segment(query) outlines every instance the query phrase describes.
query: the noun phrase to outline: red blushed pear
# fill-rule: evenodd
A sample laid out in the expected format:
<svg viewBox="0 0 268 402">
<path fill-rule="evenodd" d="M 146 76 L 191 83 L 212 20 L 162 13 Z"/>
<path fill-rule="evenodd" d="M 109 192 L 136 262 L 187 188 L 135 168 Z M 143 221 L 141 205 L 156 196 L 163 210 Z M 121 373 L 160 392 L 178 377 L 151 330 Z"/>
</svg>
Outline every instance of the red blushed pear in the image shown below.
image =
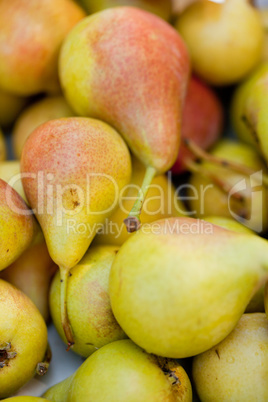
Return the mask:
<svg viewBox="0 0 268 402">
<path fill-rule="evenodd" d="M 131 160 L 127 146 L 119 134 L 107 124 L 97 120 L 77 117 L 79 118 L 64 118 L 47 122 L 37 128 L 30 136 L 26 142 L 22 153 L 21 166 L 22 173 L 31 173 L 22 178 L 25 192 L 30 204 L 35 211 L 36 216 L 42 228 L 51 258 L 60 267 L 61 275 L 61 314 L 63 327 L 70 346 L 75 342 L 68 320 L 66 301 L 67 281 L 69 270 L 78 263 L 85 253 L 100 226 L 116 207 L 121 189 L 128 184 L 131 174 Z"/>
<path fill-rule="evenodd" d="M 37 230 L 37 224 L 30 209 L 27 206 L 24 201 L 18 193 L 4 181 L 0 179 L 0 225 L 1 229 L 0 234 L 0 271 L 6 268 L 12 263 L 28 248 L 32 241 Z"/>
<path fill-rule="evenodd" d="M 222 132 L 223 124 L 223 108 L 216 94 L 205 84 L 196 77 L 192 77 L 190 81 L 183 111 L 181 135 L 183 140 L 191 139 L 197 145 L 203 149 L 206 150 L 212 146 L 219 138 Z M 197 158 L 182 141 L 177 159 L 171 170 L 175 174 L 181 173 L 183 171 L 188 169 L 189 161 Z"/>
<path fill-rule="evenodd" d="M 60 77 L 62 86 L 69 103 L 78 114 L 98 118 L 112 125 L 124 138 L 132 151 L 147 168 L 141 191 L 127 221 L 128 230 L 137 230 L 140 223 L 139 215 L 149 185 L 153 177 L 166 171 L 173 165 L 178 153 L 180 138 L 181 116 L 189 74 L 189 56 L 185 45 L 177 32 L 167 23 L 158 17 L 143 10 L 131 7 L 117 7 L 102 11 L 84 19 L 68 35 L 62 47 L 60 58 Z"/>
</svg>

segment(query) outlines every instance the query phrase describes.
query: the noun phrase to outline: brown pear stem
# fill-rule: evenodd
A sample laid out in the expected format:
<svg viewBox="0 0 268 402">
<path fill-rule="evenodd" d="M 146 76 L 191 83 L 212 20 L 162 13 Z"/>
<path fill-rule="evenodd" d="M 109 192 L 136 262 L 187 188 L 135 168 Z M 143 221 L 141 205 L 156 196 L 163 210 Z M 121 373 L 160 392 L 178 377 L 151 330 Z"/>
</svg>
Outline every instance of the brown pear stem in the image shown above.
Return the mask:
<svg viewBox="0 0 268 402">
<path fill-rule="evenodd" d="M 224 193 L 229 194 L 232 189 L 232 186 L 227 182 L 223 180 L 222 180 L 207 169 L 205 168 L 201 165 L 189 159 L 185 159 L 185 165 L 190 172 L 195 173 L 201 174 L 201 175 L 214 183 L 218 188 L 224 192 Z M 232 195 L 235 198 L 240 202 L 243 203 L 245 202 L 245 197 L 238 193 L 236 193 Z"/>
<path fill-rule="evenodd" d="M 67 350 L 68 352 L 73 344 L 74 346 L 74 339 L 73 334 L 69 320 L 68 316 L 67 307 L 67 289 L 69 273 L 70 269 L 61 266 L 60 269 L 61 294 L 61 319 L 62 325 L 67 341 L 68 345 Z"/>
<path fill-rule="evenodd" d="M 52 358 L 52 354 L 51 349 L 49 343 L 48 343 L 44 359 L 44 361 L 37 364 L 36 369 L 36 373 L 40 376 L 42 376 L 46 374 L 49 368 L 50 363 Z"/>
<path fill-rule="evenodd" d="M 234 171 L 242 174 L 248 176 L 255 174 L 256 172 L 255 170 L 244 165 L 215 156 L 210 154 L 205 151 L 190 139 L 184 139 L 184 143 L 187 147 L 197 158 L 208 161 L 209 162 Z M 268 176 L 264 174 L 262 174 L 262 180 L 264 185 L 268 186 Z"/>
<path fill-rule="evenodd" d="M 150 166 L 147 166 L 143 182 L 138 194 L 137 198 L 128 216 L 124 221 L 125 224 L 128 232 L 130 233 L 134 232 L 138 230 L 141 224 L 140 220 L 140 216 L 143 204 L 145 199 L 151 183 L 156 174 L 156 169 Z"/>
</svg>

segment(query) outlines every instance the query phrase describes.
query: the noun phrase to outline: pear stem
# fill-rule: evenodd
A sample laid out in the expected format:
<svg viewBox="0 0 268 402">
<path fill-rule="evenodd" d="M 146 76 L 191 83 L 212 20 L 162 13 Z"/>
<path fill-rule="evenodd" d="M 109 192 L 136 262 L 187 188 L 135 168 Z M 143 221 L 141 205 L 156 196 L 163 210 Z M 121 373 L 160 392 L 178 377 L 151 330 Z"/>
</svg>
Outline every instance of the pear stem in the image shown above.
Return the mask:
<svg viewBox="0 0 268 402">
<path fill-rule="evenodd" d="M 44 359 L 44 361 L 37 364 L 36 369 L 36 373 L 40 376 L 42 376 L 46 374 L 48 370 L 50 363 L 50 362 L 52 358 L 52 354 L 51 349 L 49 343 L 48 343 Z"/>
<path fill-rule="evenodd" d="M 71 327 L 68 316 L 67 307 L 67 289 L 69 273 L 70 269 L 60 266 L 60 270 L 61 292 L 61 298 L 60 296 L 61 302 L 61 320 L 63 328 L 67 341 L 68 345 L 67 350 L 68 352 L 73 344 L 74 346 L 74 339 Z"/>
<path fill-rule="evenodd" d="M 227 182 L 223 180 L 222 180 L 207 169 L 205 168 L 201 165 L 189 159 L 185 160 L 185 165 L 190 172 L 194 173 L 198 173 L 202 175 L 204 177 L 211 181 L 220 189 L 224 192 L 224 193 L 229 194 L 232 189 L 232 186 Z M 242 195 L 238 193 L 234 193 L 233 196 L 235 198 L 240 202 L 243 203 L 245 202 L 245 196 Z"/>
<path fill-rule="evenodd" d="M 137 198 L 128 216 L 124 221 L 125 224 L 128 232 L 130 233 L 134 232 L 138 230 L 141 224 L 140 220 L 140 216 L 143 204 L 145 199 L 151 183 L 156 174 L 156 169 L 150 166 L 147 166 L 143 182 L 138 194 Z"/>
</svg>

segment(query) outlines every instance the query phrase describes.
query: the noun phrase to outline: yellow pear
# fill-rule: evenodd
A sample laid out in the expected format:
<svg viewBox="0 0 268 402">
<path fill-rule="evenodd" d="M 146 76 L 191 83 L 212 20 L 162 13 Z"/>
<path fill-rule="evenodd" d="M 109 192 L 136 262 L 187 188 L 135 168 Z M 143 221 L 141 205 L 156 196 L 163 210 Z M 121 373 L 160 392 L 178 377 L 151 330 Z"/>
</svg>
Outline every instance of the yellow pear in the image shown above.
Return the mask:
<svg viewBox="0 0 268 402">
<path fill-rule="evenodd" d="M 0 278 L 0 320 L 1 324 L 0 339 L 0 398 L 4 398 L 13 395 L 18 389 L 29 381 L 36 373 L 38 363 L 41 363 L 44 359 L 47 346 L 47 329 L 44 321 L 38 310 L 27 296 L 10 284 Z"/>
<path fill-rule="evenodd" d="M 211 349 L 194 358 L 193 363 L 193 377 L 199 397 L 202 402 L 216 402 L 220 401 L 225 402 L 237 402 L 260 401 L 264 402 L 268 400 L 268 389 L 267 385 L 268 371 L 268 320 L 264 313 L 256 313 L 254 314 L 244 314 L 233 331 L 220 343 L 215 346 Z"/>
<path fill-rule="evenodd" d="M 37 397 L 27 396 L 19 396 L 17 397 L 13 397 L 5 399 L 2 401 L 15 402 L 46 402 L 50 402 L 46 399 Z"/>
<path fill-rule="evenodd" d="M 21 179 L 20 166 L 20 161 L 18 160 L 9 160 L 5 161 L 1 161 L 0 164 L 0 179 L 4 180 L 6 182 L 17 191 L 17 192 L 24 200 L 27 203 L 26 195 L 25 195 Z"/>
</svg>

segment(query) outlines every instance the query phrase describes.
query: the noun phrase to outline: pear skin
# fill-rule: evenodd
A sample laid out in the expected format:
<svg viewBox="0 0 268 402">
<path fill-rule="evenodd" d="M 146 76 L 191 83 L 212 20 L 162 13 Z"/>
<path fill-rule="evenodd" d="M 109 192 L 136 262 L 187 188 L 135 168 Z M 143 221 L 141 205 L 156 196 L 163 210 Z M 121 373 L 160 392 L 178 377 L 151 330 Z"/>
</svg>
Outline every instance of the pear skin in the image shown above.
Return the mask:
<svg viewBox="0 0 268 402">
<path fill-rule="evenodd" d="M 110 246 L 99 246 L 97 247 L 90 247 L 83 259 L 74 267 L 70 271 L 71 276 L 68 281 L 67 297 L 68 315 L 69 319 L 74 335 L 75 343 L 71 350 L 83 356 L 87 357 L 104 345 L 127 337 L 114 318 L 111 308 L 108 291 L 110 268 L 118 251 L 118 247 Z M 60 277 L 59 272 L 54 276 L 50 291 L 50 309 L 53 322 L 62 339 L 66 342 L 66 338 L 61 323 L 60 296 Z"/>
<path fill-rule="evenodd" d="M 3 271 L 0 273 L 0 277 L 15 286 L 26 294 L 34 303 L 42 315 L 45 321 L 48 321 L 49 317 L 49 310 L 48 299 L 51 280 L 57 269 L 56 265 L 52 260 L 48 252 L 44 238 L 40 238 L 42 239 L 36 244 L 31 245 L 16 261 Z"/>
<path fill-rule="evenodd" d="M 223 341 L 212 348 L 193 359 L 193 377 L 200 400 L 207 402 L 217 401 L 228 402 L 255 401 L 268 401 L 268 395 L 267 381 L 268 371 L 268 320 L 264 313 L 256 313 L 254 314 L 244 314 L 233 331 Z"/>
<path fill-rule="evenodd" d="M 62 289 L 61 296 L 62 320 L 69 344 L 73 343 L 70 327 L 67 323 L 66 293 L 67 289 L 67 279 L 69 270 L 79 262 L 87 250 L 99 227 L 117 206 L 120 192 L 129 181 L 131 176 L 131 161 L 128 149 L 120 135 L 112 128 L 105 123 L 97 120 L 77 117 L 79 118 L 64 118 L 47 122 L 37 128 L 29 137 L 24 147 L 21 162 L 21 171 L 27 175 L 22 179 L 25 192 L 31 206 L 34 210 L 43 231 L 50 256 L 60 268 Z"/>
<path fill-rule="evenodd" d="M 215 85 L 228 85 L 237 82 L 247 75 L 260 62 L 263 47 L 264 35 L 263 29 L 259 13 L 247 0 L 228 0 L 222 3 L 201 0 L 196 2 L 188 7 L 180 16 L 176 23 L 176 27 L 188 46 L 192 61 L 193 69 L 195 73 L 209 83 Z"/>
<path fill-rule="evenodd" d="M 173 358 L 183 358 L 196 355 L 212 347 L 226 337 L 234 328 L 254 293 L 267 280 L 268 258 L 268 242 L 258 236 L 230 231 L 205 221 L 188 218 L 170 218 L 152 223 L 143 227 L 124 243 L 118 253 L 112 266 L 110 277 L 110 298 L 113 312 L 120 326 L 135 343 L 150 353 Z"/>
<path fill-rule="evenodd" d="M 28 248 L 32 241 L 37 230 L 37 224 L 32 213 L 18 193 L 4 181 L 0 179 L 0 223 L 1 227 L 0 244 L 0 271 L 2 270 L 11 264 Z"/>
<path fill-rule="evenodd" d="M 9 160 L 5 161 L 1 161 L 0 164 L 0 179 L 4 180 L 6 182 L 17 191 L 17 192 L 24 200 L 27 203 L 26 195 L 25 195 L 21 179 L 20 168 L 20 161 L 18 160 Z"/>
<path fill-rule="evenodd" d="M 179 401 L 184 402 L 188 402 L 192 401 L 192 391 L 190 381 L 185 371 L 177 362 L 166 359 L 160 359 L 156 356 L 147 354 L 130 340 L 121 340 L 110 344 L 103 347 L 88 358 L 80 367 L 73 376 L 49 389 L 43 396 L 46 398 L 55 402 L 86 402 L 90 401 L 99 402 L 133 402 L 148 401 L 161 402 L 165 401 L 170 402 Z"/>
<path fill-rule="evenodd" d="M 64 117 L 69 117 L 74 116 L 74 113 L 69 106 L 63 96 L 49 96 L 31 105 L 23 111 L 17 120 L 13 129 L 12 135 L 12 139 L 13 149 L 15 154 L 18 159 L 20 159 L 23 147 L 26 140 L 31 133 L 36 128 L 40 125 L 50 120 L 56 119 Z"/>
<path fill-rule="evenodd" d="M 132 158 L 132 176 L 131 181 L 121 199 L 117 209 L 110 218 L 106 220 L 104 227 L 97 234 L 94 240 L 94 244 L 111 245 L 121 246 L 131 235 L 127 230 L 123 222 L 127 217 L 133 206 L 134 202 L 141 187 L 145 171 L 144 167 L 136 158 Z M 149 223 L 159 219 L 174 216 L 182 216 L 187 212 L 183 204 L 179 199 L 172 183 L 170 179 L 164 175 L 159 175 L 153 179 L 147 194 L 140 217 L 143 223 Z"/>
<path fill-rule="evenodd" d="M 19 396 L 17 397 L 13 397 L 5 399 L 2 401 L 15 402 L 46 402 L 50 402 L 46 399 L 37 397 L 27 396 Z"/>
<path fill-rule="evenodd" d="M 44 321 L 38 310 L 27 296 L 10 284 L 0 278 L 0 317 L 1 323 L 0 346 L 1 353 L 0 362 L 1 367 L 0 374 L 0 398 L 4 398 L 13 395 L 18 389 L 29 381 L 36 373 L 37 364 L 42 362 L 44 358 L 47 346 L 47 329 Z"/>
</svg>

